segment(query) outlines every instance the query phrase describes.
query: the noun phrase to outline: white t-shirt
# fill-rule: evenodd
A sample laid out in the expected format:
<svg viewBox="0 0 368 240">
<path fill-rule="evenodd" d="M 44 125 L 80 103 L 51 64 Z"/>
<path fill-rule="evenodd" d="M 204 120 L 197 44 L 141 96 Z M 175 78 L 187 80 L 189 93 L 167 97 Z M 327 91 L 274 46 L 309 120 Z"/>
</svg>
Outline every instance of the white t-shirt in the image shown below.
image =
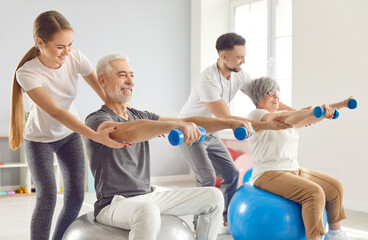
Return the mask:
<svg viewBox="0 0 368 240">
<path fill-rule="evenodd" d="M 278 170 L 291 171 L 295 171 L 299 169 L 299 164 L 297 159 L 299 135 L 295 127 L 283 130 L 266 130 L 254 132 L 252 136 L 248 140 L 252 156 L 252 160 L 254 163 L 252 178 L 253 182 L 266 171 Z M 265 114 L 270 113 L 266 110 L 262 109 L 256 109 L 249 114 L 248 119 L 260 121 Z"/>
<path fill-rule="evenodd" d="M 199 79 L 195 84 L 191 91 L 190 95 L 182 109 L 181 108 L 180 117 L 202 116 L 213 117 L 212 113 L 208 109 L 205 104 L 207 102 L 214 102 L 223 99 L 225 103 L 229 105 L 231 100 L 235 97 L 236 93 L 240 90 L 244 91 L 246 84 L 250 81 L 250 77 L 247 73 L 243 71 L 237 72 L 231 72 L 230 79 L 228 80 L 223 76 L 216 63 L 207 68 L 200 74 Z"/>
<path fill-rule="evenodd" d="M 59 69 L 52 69 L 47 67 L 41 63 L 38 57 L 26 62 L 22 67 L 17 70 L 16 75 L 18 83 L 20 84 L 24 92 L 27 92 L 38 87 L 42 87 L 53 97 L 60 107 L 68 111 L 78 118 L 78 114 L 73 103 L 77 93 L 78 81 L 78 74 L 85 76 L 89 75 L 93 70 L 93 66 L 85 56 L 77 49 L 73 48 L 66 59 L 65 63 Z M 25 139 L 38 142 L 50 142 L 59 140 L 71 134 L 73 131 L 66 127 L 43 110 L 35 103 L 30 98 L 29 109 L 30 113 L 26 125 L 24 136 Z"/>
</svg>

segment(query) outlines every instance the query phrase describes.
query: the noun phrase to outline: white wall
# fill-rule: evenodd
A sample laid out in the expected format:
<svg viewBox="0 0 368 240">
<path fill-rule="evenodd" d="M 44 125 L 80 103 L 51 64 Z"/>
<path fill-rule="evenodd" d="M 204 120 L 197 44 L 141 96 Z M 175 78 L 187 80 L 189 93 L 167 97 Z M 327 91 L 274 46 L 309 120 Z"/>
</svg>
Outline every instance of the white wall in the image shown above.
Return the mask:
<svg viewBox="0 0 368 240">
<path fill-rule="evenodd" d="M 308 105 L 318 105 L 324 103 L 329 103 L 341 100 L 352 95 L 358 99 L 358 108 L 355 110 L 341 109 L 339 119 L 324 122 L 301 131 L 299 157 L 303 166 L 321 171 L 338 177 L 344 185 L 345 204 L 347 208 L 368 212 L 368 179 L 367 175 L 368 161 L 366 149 L 368 132 L 367 122 L 368 112 L 368 83 L 367 79 L 368 73 L 367 61 L 368 51 L 368 1 L 364 0 L 293 0 L 293 106 L 299 108 Z"/>
<path fill-rule="evenodd" d="M 0 67 L 1 77 L 0 100 L 1 104 L 0 113 L 0 133 L 7 133 L 9 126 L 9 112 L 11 83 L 14 71 L 21 58 L 33 46 L 32 31 L 32 23 L 39 13 L 52 9 L 60 12 L 69 20 L 75 31 L 73 45 L 83 51 L 95 66 L 99 58 L 106 54 L 114 52 L 123 52 L 129 56 L 132 68 L 135 73 L 136 84 L 131 105 L 139 109 L 152 111 L 164 116 L 176 116 L 189 94 L 190 84 L 190 0 L 142 0 L 138 1 L 122 0 L 82 0 L 74 1 L 70 0 L 60 1 L 36 0 L 16 0 L 12 1 L 0 0 Z M 160 140 L 153 140 L 151 144 L 152 156 L 152 168 L 154 176 L 182 174 L 188 173 L 189 169 L 181 155 L 179 150 L 170 146 L 167 141 Z M 81 79 L 76 105 L 82 122 L 89 113 L 100 108 L 102 102 L 87 84 Z"/>
<path fill-rule="evenodd" d="M 218 58 L 218 54 L 215 45 L 217 38 L 223 34 L 230 31 L 230 0 L 191 0 L 191 73 L 191 83 L 193 84 L 197 79 L 201 71 L 210 65 L 214 64 Z"/>
</svg>

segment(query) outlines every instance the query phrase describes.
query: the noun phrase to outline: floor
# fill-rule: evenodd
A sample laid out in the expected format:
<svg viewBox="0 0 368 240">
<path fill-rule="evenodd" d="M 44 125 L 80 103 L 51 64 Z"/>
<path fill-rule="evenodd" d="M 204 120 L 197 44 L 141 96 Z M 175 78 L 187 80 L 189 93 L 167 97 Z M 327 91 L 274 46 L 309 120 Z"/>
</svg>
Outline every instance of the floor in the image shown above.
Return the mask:
<svg viewBox="0 0 368 240">
<path fill-rule="evenodd" d="M 29 239 L 29 226 L 30 220 L 35 203 L 35 195 L 22 195 L 24 196 L 10 197 L 0 197 L 0 240 L 22 240 Z M 343 228 L 347 233 L 348 237 L 352 240 L 368 240 L 368 213 L 349 210 L 346 210 L 347 215 L 347 219 L 343 221 Z M 82 215 L 93 210 L 93 204 L 96 199 L 94 193 L 86 193 L 85 200 L 80 213 Z M 183 182 L 159 183 L 155 184 L 160 186 L 174 189 L 184 187 L 190 187 L 194 186 L 194 182 L 190 181 Z M 62 206 L 62 194 L 58 194 L 56 210 L 56 213 L 60 211 Z M 230 235 L 224 234 L 220 234 L 217 240 L 230 240 L 234 239 Z M 192 229 L 192 223 L 191 225 L 192 217 L 190 216 L 182 217 Z M 53 224 L 55 223 L 57 215 L 55 213 Z"/>
</svg>

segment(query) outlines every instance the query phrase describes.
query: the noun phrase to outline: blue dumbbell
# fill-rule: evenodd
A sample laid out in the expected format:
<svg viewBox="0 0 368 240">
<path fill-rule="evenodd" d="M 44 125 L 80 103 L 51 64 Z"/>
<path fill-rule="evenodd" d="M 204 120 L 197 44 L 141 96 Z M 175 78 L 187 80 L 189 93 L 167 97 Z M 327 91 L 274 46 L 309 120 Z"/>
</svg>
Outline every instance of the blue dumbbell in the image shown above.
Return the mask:
<svg viewBox="0 0 368 240">
<path fill-rule="evenodd" d="M 183 143 L 184 139 L 184 135 L 182 131 L 178 129 L 174 129 L 170 131 L 168 138 L 171 145 L 176 146 L 177 146 Z M 202 133 L 201 138 L 197 141 L 195 142 L 203 142 L 206 137 L 206 132 L 204 128 L 200 126 L 198 126 L 198 128 L 201 132 Z"/>
<path fill-rule="evenodd" d="M 242 126 L 238 127 L 237 127 L 234 132 L 234 135 L 237 140 L 243 140 L 247 138 L 248 134 L 248 132 L 246 128 Z M 252 136 L 253 132 L 252 133 L 250 136 Z"/>
<path fill-rule="evenodd" d="M 357 100 L 353 99 L 351 99 L 349 100 L 347 105 L 349 109 L 355 109 L 357 106 Z"/>
<path fill-rule="evenodd" d="M 314 108 L 313 113 L 316 118 L 322 118 L 320 117 L 324 116 L 325 112 L 323 108 L 319 106 L 318 106 Z M 334 115 L 333 113 L 333 118 L 331 119 L 337 119 L 339 116 L 339 112 L 335 107 Z"/>
</svg>

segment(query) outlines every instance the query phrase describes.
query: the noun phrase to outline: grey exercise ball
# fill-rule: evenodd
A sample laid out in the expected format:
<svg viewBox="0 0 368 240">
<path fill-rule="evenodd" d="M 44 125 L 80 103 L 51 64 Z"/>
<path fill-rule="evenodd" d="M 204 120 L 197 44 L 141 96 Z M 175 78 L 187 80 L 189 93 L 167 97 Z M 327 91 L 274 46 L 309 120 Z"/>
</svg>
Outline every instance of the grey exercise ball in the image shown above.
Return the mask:
<svg viewBox="0 0 368 240">
<path fill-rule="evenodd" d="M 94 220 L 94 216 L 93 212 L 90 212 L 77 218 L 68 228 L 63 236 L 63 240 L 108 240 L 106 239 L 115 240 L 129 240 L 129 231 L 101 224 Z M 156 240 L 196 240 L 190 228 L 183 220 L 178 217 L 169 215 L 161 215 L 161 229 L 159 234 Z"/>
</svg>

